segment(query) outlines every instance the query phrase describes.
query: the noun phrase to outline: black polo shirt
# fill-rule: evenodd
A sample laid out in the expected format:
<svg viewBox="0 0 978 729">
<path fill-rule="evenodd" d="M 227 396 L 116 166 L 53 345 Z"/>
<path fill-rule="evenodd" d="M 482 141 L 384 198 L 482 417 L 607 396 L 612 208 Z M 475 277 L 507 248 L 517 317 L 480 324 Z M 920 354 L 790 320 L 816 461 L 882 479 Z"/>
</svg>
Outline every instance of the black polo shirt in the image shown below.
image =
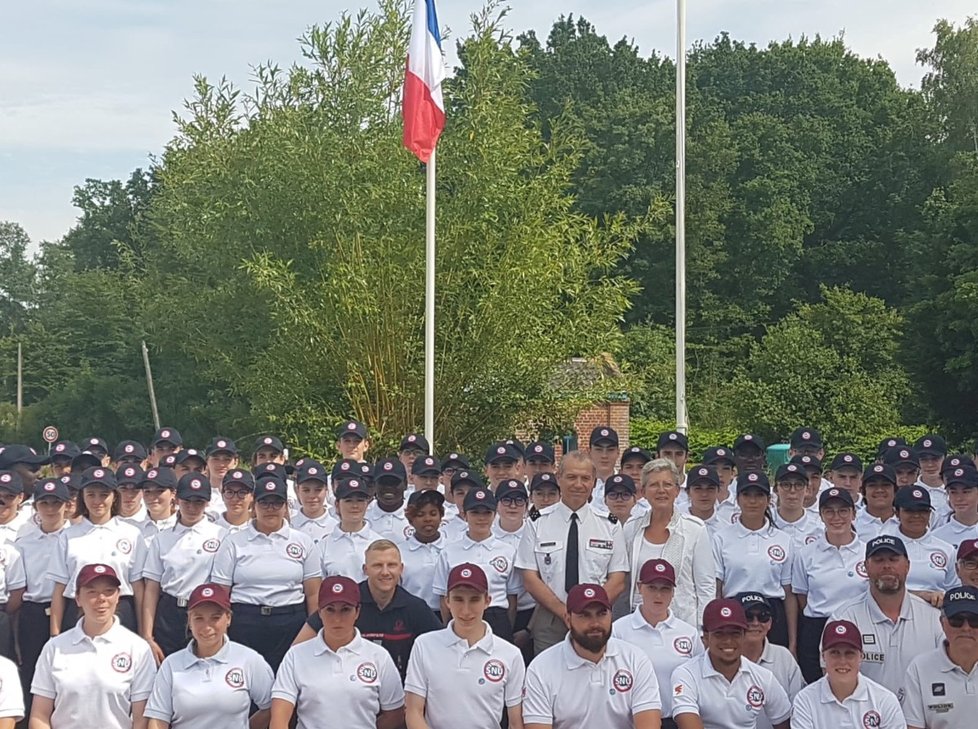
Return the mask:
<svg viewBox="0 0 978 729">
<path fill-rule="evenodd" d="M 403 682 L 405 678 L 409 658 L 416 637 L 427 632 L 439 630 L 444 627 L 424 600 L 413 595 L 397 585 L 391 601 L 382 611 L 374 600 L 366 580 L 360 583 L 361 609 L 356 625 L 363 638 L 383 646 L 392 657 Z M 317 632 L 323 628 L 318 611 L 307 618 L 307 624 Z"/>
</svg>

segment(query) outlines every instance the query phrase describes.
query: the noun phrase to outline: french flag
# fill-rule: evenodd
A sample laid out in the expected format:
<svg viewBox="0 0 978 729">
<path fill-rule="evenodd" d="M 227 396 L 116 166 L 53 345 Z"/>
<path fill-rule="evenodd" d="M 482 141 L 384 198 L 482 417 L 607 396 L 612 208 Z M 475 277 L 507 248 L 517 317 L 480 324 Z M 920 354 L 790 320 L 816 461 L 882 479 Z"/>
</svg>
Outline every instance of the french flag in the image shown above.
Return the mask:
<svg viewBox="0 0 978 729">
<path fill-rule="evenodd" d="M 428 162 L 445 124 L 445 111 L 441 87 L 446 74 L 441 48 L 441 39 L 434 0 L 416 0 L 407 63 L 407 68 L 403 94 L 403 144 L 423 162 Z"/>
</svg>

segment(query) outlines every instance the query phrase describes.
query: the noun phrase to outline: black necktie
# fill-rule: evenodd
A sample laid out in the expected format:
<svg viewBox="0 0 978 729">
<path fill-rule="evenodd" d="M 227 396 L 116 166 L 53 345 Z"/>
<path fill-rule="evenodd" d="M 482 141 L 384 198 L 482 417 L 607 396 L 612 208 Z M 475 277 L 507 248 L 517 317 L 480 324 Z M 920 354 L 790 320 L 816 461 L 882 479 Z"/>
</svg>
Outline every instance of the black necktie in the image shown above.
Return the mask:
<svg viewBox="0 0 978 729">
<path fill-rule="evenodd" d="M 568 592 L 575 586 L 579 584 L 579 553 L 578 530 L 578 516 L 576 512 L 572 512 L 570 526 L 568 532 L 566 552 L 565 581 L 565 591 Z"/>
</svg>

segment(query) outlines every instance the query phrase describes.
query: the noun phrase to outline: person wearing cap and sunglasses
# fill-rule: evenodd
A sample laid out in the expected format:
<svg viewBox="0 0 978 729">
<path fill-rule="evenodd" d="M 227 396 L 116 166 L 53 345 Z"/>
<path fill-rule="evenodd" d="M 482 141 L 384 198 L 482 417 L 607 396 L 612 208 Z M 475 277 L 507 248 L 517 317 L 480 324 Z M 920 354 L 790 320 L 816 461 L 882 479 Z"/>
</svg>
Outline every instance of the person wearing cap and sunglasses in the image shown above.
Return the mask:
<svg viewBox="0 0 978 729">
<path fill-rule="evenodd" d="M 230 638 L 260 652 L 273 668 L 277 668 L 290 644 L 303 625 L 306 615 L 314 609 L 321 576 L 319 557 L 316 547 L 308 535 L 290 526 L 287 521 L 287 484 L 277 476 L 263 476 L 256 485 L 256 517 L 248 527 L 223 539 L 216 553 L 210 581 L 231 588 L 235 618 L 229 631 Z"/>
<path fill-rule="evenodd" d="M 694 626 L 676 617 L 671 608 L 675 593 L 676 579 L 674 568 L 668 561 L 660 559 L 650 559 L 642 565 L 639 575 L 639 587 L 641 602 L 632 614 L 615 620 L 612 627 L 612 636 L 641 649 L 652 663 L 660 687 L 670 686 L 672 672 L 680 665 L 703 652 L 703 645 Z M 672 718 L 671 692 L 661 690 L 660 695 L 662 706 L 662 729 L 675 729 L 676 724 Z"/>
<path fill-rule="evenodd" d="M 267 727 L 270 717 L 271 693 L 274 677 L 270 667 L 260 654 L 249 648 L 228 639 L 227 633 L 232 620 L 231 597 L 226 587 L 212 583 L 204 583 L 193 588 L 187 601 L 185 629 L 189 629 L 192 638 L 189 644 L 166 658 L 160 666 L 144 713 L 148 720 L 148 729 L 245 729 L 249 727 Z M 250 713 L 253 706 L 258 708 L 255 714 Z"/>
<path fill-rule="evenodd" d="M 74 625 L 77 619 L 75 586 L 77 576 L 84 565 L 98 563 L 111 566 L 120 582 L 117 602 L 121 624 L 132 632 L 138 632 L 139 607 L 143 589 L 141 573 L 146 551 L 145 542 L 139 529 L 118 519 L 119 504 L 116 479 L 111 470 L 98 466 L 87 469 L 81 476 L 81 489 L 77 507 L 82 522 L 70 526 L 59 533 L 57 550 L 49 568 L 48 577 L 53 583 L 52 601 L 50 611 L 50 635 L 55 636 Z"/>
<path fill-rule="evenodd" d="M 865 560 L 868 579 L 868 590 L 861 597 L 842 608 L 832 616 L 832 620 L 846 620 L 856 625 L 862 638 L 864 656 L 859 670 L 865 675 L 895 693 L 903 686 L 907 666 L 914 657 L 940 646 L 943 639 L 937 611 L 926 602 L 906 590 L 906 580 L 910 567 L 905 545 L 898 536 L 882 535 L 867 542 Z"/>
<path fill-rule="evenodd" d="M 382 647 L 362 638 L 356 624 L 360 610 L 361 594 L 359 584 L 344 576 L 330 576 L 323 580 L 318 596 L 318 610 L 323 627 L 315 638 L 292 646 L 283 660 L 273 685 L 270 729 L 288 729 L 294 713 L 299 729 L 333 726 L 349 729 L 398 729 L 404 725 L 404 693 L 400 676 L 390 654 Z"/>
<path fill-rule="evenodd" d="M 962 542 L 958 547 L 955 566 L 956 575 L 960 584 L 973 587 L 978 587 L 978 539 L 970 539 Z"/>
<path fill-rule="evenodd" d="M 112 564 L 88 563 L 81 567 L 72 583 L 72 590 L 82 615 L 77 625 L 54 637 L 45 645 L 38 660 L 31 688 L 33 696 L 29 726 L 33 729 L 76 729 L 80 727 L 98 727 L 102 729 L 145 729 L 144 707 L 152 689 L 157 667 L 150 648 L 142 638 L 124 627 L 116 616 L 122 582 Z"/>
<path fill-rule="evenodd" d="M 527 669 L 524 694 L 523 717 L 525 729 L 577 729 L 581 727 L 600 727 L 604 729 L 658 729 L 661 725 L 661 702 L 658 682 L 652 664 L 640 648 L 612 637 L 611 600 L 604 588 L 596 584 L 581 583 L 568 592 L 564 619 L 569 632 L 565 639 L 539 654 Z"/>
<path fill-rule="evenodd" d="M 955 586 L 947 592 L 942 609 L 941 624 L 945 639 L 943 645 L 914 659 L 908 667 L 905 686 L 901 696 L 903 712 L 910 729 L 958 729 L 974 724 L 978 713 L 978 694 L 975 687 L 976 666 L 978 666 L 978 588 L 967 586 Z"/>
<path fill-rule="evenodd" d="M 737 599 L 719 598 L 708 603 L 703 616 L 702 637 L 706 652 L 675 669 L 671 678 L 673 717 L 679 729 L 740 729 L 744 727 L 756 727 L 762 715 L 776 729 L 788 729 L 791 712 L 791 704 L 785 691 L 774 675 L 766 668 L 750 661 L 743 656 L 744 637 L 748 626 L 742 604 Z"/>
<path fill-rule="evenodd" d="M 141 634 L 150 644 L 158 661 L 184 648 L 186 644 L 186 633 L 188 601 L 194 588 L 209 579 L 216 554 L 225 535 L 225 530 L 205 517 L 205 511 L 211 500 L 211 485 L 209 480 L 201 474 L 191 473 L 183 476 L 177 485 L 178 519 L 174 527 L 163 532 L 150 544 L 142 571 L 144 590 L 142 609 Z"/>
<path fill-rule="evenodd" d="M 791 723 L 792 729 L 823 729 L 835 727 L 856 727 L 860 729 L 906 729 L 907 724 L 897 698 L 892 691 L 869 678 L 860 671 L 862 660 L 862 644 L 859 626 L 845 620 L 828 622 L 821 638 L 821 658 L 825 665 L 825 676 L 801 690 L 794 700 Z"/>
<path fill-rule="evenodd" d="M 930 494 L 925 487 L 917 485 L 902 488 L 897 491 L 894 501 L 899 526 L 890 533 L 901 539 L 906 547 L 910 563 L 910 571 L 906 580 L 906 589 L 938 608 L 945 590 L 955 582 L 953 567 L 954 549 L 947 543 L 934 537 L 930 531 L 932 512 Z"/>
<path fill-rule="evenodd" d="M 448 577 L 447 601 L 452 618 L 445 629 L 419 636 L 412 649 L 405 684 L 405 708 L 407 729 L 455 729 L 462 726 L 474 729 L 500 729 L 500 718 L 506 713 L 509 729 L 522 729 L 522 695 L 525 673 L 523 658 L 516 647 L 494 635 L 490 626 L 484 619 L 484 612 L 491 602 L 487 577 L 482 567 L 468 562 L 454 567 Z M 446 666 L 456 666 L 455 670 L 445 670 Z"/>
</svg>

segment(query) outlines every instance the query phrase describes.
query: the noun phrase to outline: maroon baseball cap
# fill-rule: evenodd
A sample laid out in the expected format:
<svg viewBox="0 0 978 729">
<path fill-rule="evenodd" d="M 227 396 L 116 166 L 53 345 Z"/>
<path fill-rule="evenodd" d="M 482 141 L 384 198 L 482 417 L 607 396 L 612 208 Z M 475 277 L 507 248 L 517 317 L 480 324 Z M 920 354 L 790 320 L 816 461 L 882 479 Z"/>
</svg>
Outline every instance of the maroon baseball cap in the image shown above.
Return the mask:
<svg viewBox="0 0 978 729">
<path fill-rule="evenodd" d="M 319 590 L 318 603 L 320 610 L 331 604 L 340 603 L 359 607 L 361 600 L 359 585 L 350 578 L 342 576 L 332 576 L 324 579 Z"/>
<path fill-rule="evenodd" d="M 828 622 L 823 631 L 821 642 L 823 650 L 842 645 L 861 651 L 863 647 L 861 634 L 858 627 L 852 622 L 844 620 Z"/>
<path fill-rule="evenodd" d="M 483 569 L 477 565 L 470 563 L 462 563 L 453 568 L 448 576 L 447 587 L 448 591 L 458 587 L 468 587 L 476 590 L 481 593 L 489 593 L 487 578 Z"/>
<path fill-rule="evenodd" d="M 86 586 L 95 580 L 101 578 L 108 578 L 115 582 L 117 586 L 122 584 L 112 566 L 97 563 L 85 565 L 78 574 L 76 581 L 76 590 Z"/>
<path fill-rule="evenodd" d="M 717 598 L 708 603 L 703 613 L 703 628 L 707 633 L 731 627 L 747 630 L 747 622 L 744 608 L 739 600 L 727 598 Z"/>
<path fill-rule="evenodd" d="M 608 596 L 604 588 L 596 584 L 589 584 L 585 583 L 574 586 L 568 594 L 566 605 L 569 613 L 581 613 L 590 606 L 594 604 L 598 604 L 611 611 L 612 606 Z"/>
<path fill-rule="evenodd" d="M 674 587 L 676 583 L 675 571 L 672 565 L 668 561 L 661 559 L 650 559 L 645 562 L 640 569 L 639 580 L 640 584 L 650 584 L 654 582 L 666 582 Z"/>
<path fill-rule="evenodd" d="M 962 560 L 975 555 L 978 554 L 978 539 L 971 539 L 962 541 L 958 548 L 956 559 L 958 560 Z"/>
<path fill-rule="evenodd" d="M 195 588 L 191 594 L 188 603 L 188 609 L 194 608 L 200 605 L 209 603 L 214 604 L 226 610 L 230 610 L 231 606 L 230 592 L 227 587 L 212 583 L 206 583 Z"/>
</svg>

